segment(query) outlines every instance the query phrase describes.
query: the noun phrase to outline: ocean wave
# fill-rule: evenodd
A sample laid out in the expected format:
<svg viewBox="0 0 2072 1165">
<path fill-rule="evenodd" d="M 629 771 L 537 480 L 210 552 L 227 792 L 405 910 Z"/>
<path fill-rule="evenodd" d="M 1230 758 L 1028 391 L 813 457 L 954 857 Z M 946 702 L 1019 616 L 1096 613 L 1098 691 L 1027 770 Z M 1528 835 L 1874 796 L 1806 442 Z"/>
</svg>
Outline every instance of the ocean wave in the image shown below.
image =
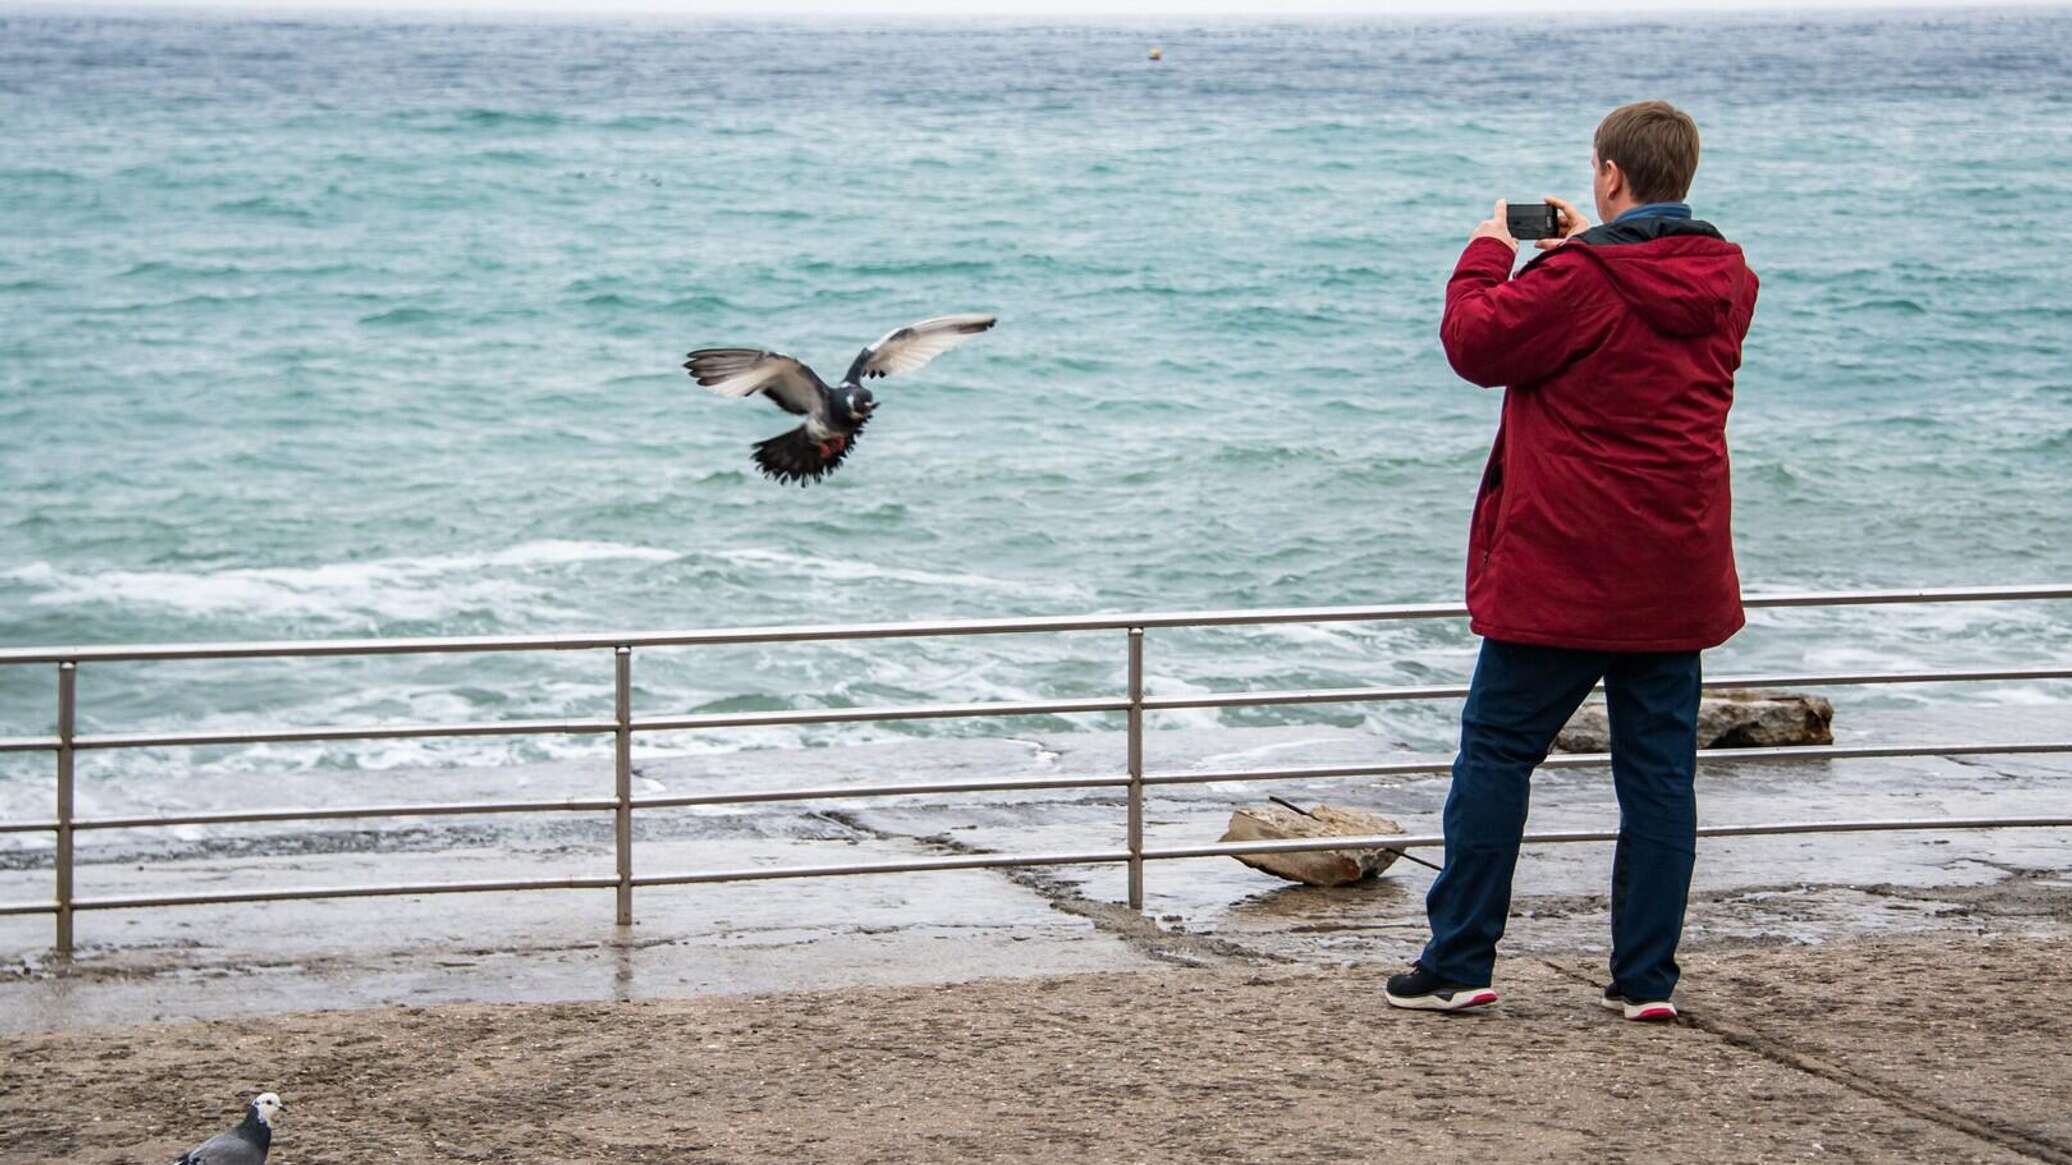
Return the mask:
<svg viewBox="0 0 2072 1165">
<path fill-rule="evenodd" d="M 656 306 L 653 302 L 614 292 L 600 292 L 586 297 L 580 301 L 580 306 L 605 308 L 646 310 Z"/>
<path fill-rule="evenodd" d="M 52 606 L 108 605 L 167 609 L 188 616 L 218 617 L 419 620 L 446 618 L 485 607 L 537 609 L 546 590 L 521 581 L 525 574 L 598 561 L 670 562 L 682 555 L 658 548 L 602 542 L 539 540 L 495 551 L 335 563 L 301 567 L 256 567 L 194 572 L 139 570 L 68 572 L 41 561 L 0 573 L 0 578 L 32 589 L 31 605 Z"/>
<path fill-rule="evenodd" d="M 707 294 L 697 294 L 671 300 L 661 306 L 661 310 L 669 312 L 716 311 L 732 310 L 735 306 L 733 302 L 722 296 Z"/>
<path fill-rule="evenodd" d="M 537 151 L 508 149 L 492 149 L 470 155 L 462 160 L 509 165 L 531 165 L 541 163 L 547 160 L 547 156 Z"/>
<path fill-rule="evenodd" d="M 984 590 L 1035 597 L 1082 599 L 1090 597 L 1086 588 L 1068 583 L 1008 579 L 974 573 L 940 572 L 882 565 L 859 559 L 824 558 L 769 549 L 748 548 L 715 552 L 712 556 L 726 563 L 819 580 L 842 582 L 894 582 Z"/>
<path fill-rule="evenodd" d="M 215 278 L 243 274 L 244 269 L 235 265 L 223 264 L 198 265 L 159 260 L 151 260 L 133 264 L 115 276 L 123 279 L 155 277 L 169 277 L 180 279 Z"/>
<path fill-rule="evenodd" d="M 1839 306 L 1837 310 L 1847 313 L 1887 313 L 1911 316 L 1927 315 L 1928 309 L 1915 300 L 1902 297 L 1883 297 L 1864 300 Z"/>
<path fill-rule="evenodd" d="M 598 128 L 609 130 L 626 130 L 641 131 L 679 127 L 694 124 L 690 119 L 678 116 L 647 114 L 629 114 L 612 117 L 598 123 Z"/>
<path fill-rule="evenodd" d="M 996 265 L 989 259 L 956 259 L 944 258 L 848 263 L 814 260 L 800 264 L 798 270 L 810 274 L 836 274 L 852 277 L 925 277 L 949 275 L 983 275 L 991 272 Z"/>
<path fill-rule="evenodd" d="M 556 128 L 568 123 L 568 116 L 548 110 L 508 110 L 489 108 L 474 108 L 461 111 L 453 115 L 454 123 L 469 128 Z"/>
<path fill-rule="evenodd" d="M 28 168 L 24 169 L 0 169 L 0 184 L 34 184 L 72 186 L 84 184 L 87 180 L 84 176 L 68 170 L 48 168 Z"/>
<path fill-rule="evenodd" d="M 808 222 L 817 217 L 814 213 L 802 210 L 781 208 L 732 207 L 717 207 L 711 212 L 721 217 L 754 219 L 784 223 Z"/>
<path fill-rule="evenodd" d="M 376 326 L 404 326 L 425 323 L 438 318 L 440 314 L 427 309 L 412 307 L 400 307 L 362 317 L 357 321 L 363 325 Z"/>
<path fill-rule="evenodd" d="M 211 208 L 224 214 L 278 219 L 302 223 L 314 223 L 314 216 L 308 209 L 268 196 L 257 196 L 248 198 L 218 202 Z"/>
<path fill-rule="evenodd" d="M 189 309 L 241 308 L 265 301 L 267 297 L 255 294 L 232 296 L 197 294 L 171 300 L 125 303 L 76 308 L 80 313 L 88 315 L 121 315 L 144 314 L 161 311 Z"/>
</svg>

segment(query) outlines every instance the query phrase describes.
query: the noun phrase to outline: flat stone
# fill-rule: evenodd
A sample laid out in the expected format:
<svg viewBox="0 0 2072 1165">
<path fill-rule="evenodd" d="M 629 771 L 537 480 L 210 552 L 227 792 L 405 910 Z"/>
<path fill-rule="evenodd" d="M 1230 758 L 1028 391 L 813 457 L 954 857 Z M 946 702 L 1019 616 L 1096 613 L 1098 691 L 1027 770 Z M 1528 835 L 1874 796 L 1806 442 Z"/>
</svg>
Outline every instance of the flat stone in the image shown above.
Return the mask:
<svg viewBox="0 0 2072 1165">
<path fill-rule="evenodd" d="M 1401 826 L 1393 820 L 1368 811 L 1321 804 L 1306 815 L 1279 805 L 1241 808 L 1233 812 L 1222 842 L 1264 841 L 1337 836 L 1367 836 L 1403 833 Z M 1240 863 L 1284 879 L 1319 886 L 1341 886 L 1376 876 L 1393 864 L 1399 853 L 1382 849 L 1348 849 L 1310 852 L 1233 855 Z"/>
<path fill-rule="evenodd" d="M 1708 694 L 1701 701 L 1698 726 L 1699 749 L 1769 747 L 1832 744 L 1833 705 L 1824 698 L 1807 694 L 1725 689 Z M 1584 704 L 1556 738 L 1556 751 L 1581 753 L 1609 751 L 1610 731 L 1607 707 L 1602 699 L 1592 699 Z"/>
</svg>

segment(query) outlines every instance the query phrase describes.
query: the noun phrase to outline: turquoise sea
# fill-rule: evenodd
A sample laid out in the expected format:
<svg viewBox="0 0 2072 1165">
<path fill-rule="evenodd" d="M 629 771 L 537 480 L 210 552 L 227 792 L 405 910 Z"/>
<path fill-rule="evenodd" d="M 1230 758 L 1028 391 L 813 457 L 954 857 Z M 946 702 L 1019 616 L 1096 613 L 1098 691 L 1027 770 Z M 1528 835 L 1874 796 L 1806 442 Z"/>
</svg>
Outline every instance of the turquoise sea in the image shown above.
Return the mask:
<svg viewBox="0 0 2072 1165">
<path fill-rule="evenodd" d="M 2071 11 L 1684 20 L 1079 26 L 459 23 L 0 14 L 0 645 L 548 632 L 1076 612 L 1456 600 L 1471 502 L 1501 399 L 1453 378 L 1436 343 L 1441 290 L 1462 240 L 1496 197 L 1587 196 L 1590 130 L 1618 102 L 1660 95 L 1695 113 L 1707 143 L 1693 202 L 1748 252 L 1764 283 L 1732 425 L 1740 566 L 1750 590 L 2021 583 L 2072 579 Z M 610 658 L 589 655 L 86 667 L 82 723 L 97 731 L 608 714 Z M 1119 635 L 641 653 L 638 710 L 653 713 L 1105 694 L 1122 682 Z M 785 489 L 754 474 L 747 445 L 790 424 L 771 407 L 705 395 L 677 367 L 691 346 L 769 345 L 838 374 L 858 347 L 894 325 L 950 310 L 998 312 L 998 329 L 881 392 L 883 406 L 848 465 L 823 487 Z M 2072 638 L 2072 603 L 1766 615 L 1709 663 L 1714 672 L 2062 662 Z M 1465 675 L 1475 645 L 1457 624 L 1153 634 L 1153 691 L 1434 681 Z M 90 777 L 600 757 L 602 741 L 528 738 L 95 755 Z M 1165 726 L 1327 721 L 1421 747 L 1444 747 L 1451 708 L 1360 706 L 1176 715 Z M 643 740 L 665 752 L 1015 729 L 1012 723 L 934 721 Z M 1858 698 L 1890 708 L 1966 699 L 2032 704 L 2042 733 L 2072 724 L 2072 685 L 1877 690 Z M 49 731 L 53 677 L 46 668 L 0 670 L 0 736 Z M 7 757 L 0 772 L 47 780 L 48 757 Z"/>
</svg>

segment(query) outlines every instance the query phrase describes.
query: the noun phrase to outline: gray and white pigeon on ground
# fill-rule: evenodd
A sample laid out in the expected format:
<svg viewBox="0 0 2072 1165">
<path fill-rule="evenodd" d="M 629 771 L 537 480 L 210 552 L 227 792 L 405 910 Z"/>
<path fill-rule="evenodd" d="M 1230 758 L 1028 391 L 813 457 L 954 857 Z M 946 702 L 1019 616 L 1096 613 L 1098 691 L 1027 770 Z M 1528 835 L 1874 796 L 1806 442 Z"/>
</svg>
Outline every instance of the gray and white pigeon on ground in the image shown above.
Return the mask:
<svg viewBox="0 0 2072 1165">
<path fill-rule="evenodd" d="M 892 331 L 858 353 L 838 387 L 831 388 L 809 367 L 788 355 L 752 348 L 708 348 L 690 352 L 684 366 L 699 384 L 722 396 L 741 398 L 761 392 L 786 411 L 807 418 L 798 428 L 756 444 L 754 458 L 763 473 L 779 481 L 807 484 L 834 470 L 844 459 L 877 405 L 864 380 L 917 370 L 942 353 L 995 326 L 996 316 L 981 314 L 936 316 Z"/>
<path fill-rule="evenodd" d="M 273 1119 L 285 1109 L 277 1093 L 267 1092 L 257 1096 L 248 1104 L 243 1121 L 233 1129 L 210 1138 L 178 1159 L 173 1165 L 264 1165 L 270 1147 Z"/>
</svg>

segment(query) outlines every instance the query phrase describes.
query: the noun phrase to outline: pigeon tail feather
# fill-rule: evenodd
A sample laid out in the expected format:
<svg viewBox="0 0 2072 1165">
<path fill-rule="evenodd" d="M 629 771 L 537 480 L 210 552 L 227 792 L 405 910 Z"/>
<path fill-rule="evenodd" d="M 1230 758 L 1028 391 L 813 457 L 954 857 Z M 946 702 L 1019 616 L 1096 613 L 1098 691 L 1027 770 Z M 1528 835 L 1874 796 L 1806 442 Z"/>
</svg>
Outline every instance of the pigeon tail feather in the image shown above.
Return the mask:
<svg viewBox="0 0 2072 1165">
<path fill-rule="evenodd" d="M 755 444 L 754 459 L 763 473 L 777 481 L 805 485 L 821 479 L 840 465 L 854 445 L 856 437 L 854 431 L 846 437 L 832 437 L 823 442 L 813 439 L 803 425 Z"/>
</svg>

